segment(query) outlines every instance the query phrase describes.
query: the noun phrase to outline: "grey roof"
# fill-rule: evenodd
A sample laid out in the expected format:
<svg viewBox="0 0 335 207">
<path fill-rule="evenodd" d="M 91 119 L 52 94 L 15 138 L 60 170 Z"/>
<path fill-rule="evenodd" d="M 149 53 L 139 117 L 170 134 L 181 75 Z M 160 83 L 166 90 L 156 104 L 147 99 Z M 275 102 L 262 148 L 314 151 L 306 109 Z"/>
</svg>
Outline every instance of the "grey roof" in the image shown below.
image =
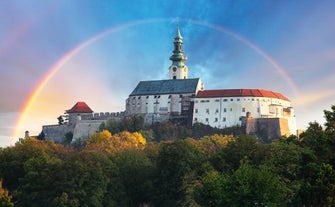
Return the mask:
<svg viewBox="0 0 335 207">
<path fill-rule="evenodd" d="M 169 94 L 174 94 L 191 93 L 195 93 L 200 79 L 198 78 L 194 78 L 196 79 L 171 79 L 167 80 L 145 81 L 140 81 L 136 87 L 130 95 L 130 96 L 143 95 L 148 95 Z"/>
</svg>

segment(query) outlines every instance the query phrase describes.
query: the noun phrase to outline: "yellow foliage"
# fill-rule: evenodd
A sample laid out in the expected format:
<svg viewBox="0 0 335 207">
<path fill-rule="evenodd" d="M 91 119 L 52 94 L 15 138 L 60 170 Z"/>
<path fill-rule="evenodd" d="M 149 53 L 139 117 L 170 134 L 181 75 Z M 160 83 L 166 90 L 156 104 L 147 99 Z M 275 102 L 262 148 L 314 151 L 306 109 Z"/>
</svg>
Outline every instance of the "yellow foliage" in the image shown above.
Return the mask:
<svg viewBox="0 0 335 207">
<path fill-rule="evenodd" d="M 146 142 L 141 133 L 136 132 L 132 133 L 125 131 L 112 135 L 109 131 L 105 130 L 104 131 L 95 133 L 88 139 L 86 143 L 88 148 L 98 148 L 102 150 L 106 151 L 110 153 L 118 152 L 127 149 L 144 149 Z"/>
<path fill-rule="evenodd" d="M 86 142 L 88 145 L 93 143 L 96 144 L 101 144 L 108 143 L 109 139 L 113 136 L 112 135 L 108 130 L 104 130 L 100 132 L 96 132 L 91 135 L 87 140 Z"/>
</svg>

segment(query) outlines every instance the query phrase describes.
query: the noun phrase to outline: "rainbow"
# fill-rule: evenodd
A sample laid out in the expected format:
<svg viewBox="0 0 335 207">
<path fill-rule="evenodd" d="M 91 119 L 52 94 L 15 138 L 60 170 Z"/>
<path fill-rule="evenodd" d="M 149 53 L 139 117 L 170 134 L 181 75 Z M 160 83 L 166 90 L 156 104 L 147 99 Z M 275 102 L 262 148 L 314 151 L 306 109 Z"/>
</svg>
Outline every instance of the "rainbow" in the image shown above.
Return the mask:
<svg viewBox="0 0 335 207">
<path fill-rule="evenodd" d="M 21 133 L 20 125 L 22 126 L 32 106 L 43 89 L 46 85 L 61 68 L 65 64 L 76 54 L 83 49 L 88 46 L 100 39 L 112 33 L 134 26 L 138 25 L 164 21 L 175 21 L 175 19 L 169 18 L 157 18 L 155 19 L 148 19 L 129 22 L 109 29 L 95 35 L 84 42 L 80 44 L 68 52 L 51 67 L 35 87 L 29 95 L 27 100 L 21 109 L 17 119 L 15 122 L 15 126 L 11 137 L 19 137 Z M 261 49 L 250 41 L 236 33 L 221 26 L 205 22 L 186 19 L 178 19 L 178 21 L 185 21 L 210 28 L 227 34 L 244 43 L 253 49 L 267 60 L 285 79 L 293 90 L 298 94 L 298 90 L 294 82 L 290 78 L 287 73 L 271 56 L 267 54 Z M 13 142 L 14 138 L 10 141 Z"/>
<path fill-rule="evenodd" d="M 244 43 L 253 49 L 267 60 L 287 82 L 291 88 L 292 88 L 294 93 L 297 95 L 300 93 L 298 88 L 291 78 L 290 78 L 288 74 L 271 56 L 266 53 L 260 48 L 249 40 L 242 36 L 236 33 L 221 26 L 200 21 L 190 20 L 192 23 L 208 27 L 213 29 L 230 35 Z"/>
</svg>

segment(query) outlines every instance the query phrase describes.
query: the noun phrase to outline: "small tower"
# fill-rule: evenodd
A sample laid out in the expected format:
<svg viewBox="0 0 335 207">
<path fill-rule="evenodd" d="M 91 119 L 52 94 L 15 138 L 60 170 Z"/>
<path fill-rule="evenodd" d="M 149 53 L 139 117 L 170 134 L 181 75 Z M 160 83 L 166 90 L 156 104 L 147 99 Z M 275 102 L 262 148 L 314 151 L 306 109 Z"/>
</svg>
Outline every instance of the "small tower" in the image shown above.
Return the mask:
<svg viewBox="0 0 335 207">
<path fill-rule="evenodd" d="M 75 124 L 78 120 L 85 119 L 87 120 L 88 118 L 92 117 L 93 110 L 84 102 L 77 102 L 71 109 L 67 110 L 66 109 L 66 114 L 68 114 L 68 124 L 73 125 L 71 124 Z"/>
<path fill-rule="evenodd" d="M 176 35 L 174 39 L 174 47 L 173 54 L 170 58 L 171 62 L 172 60 L 172 64 L 169 68 L 169 79 L 187 79 L 188 77 L 188 69 L 186 65 L 184 63 L 187 59 L 187 58 L 183 53 L 182 47 L 183 41 L 182 43 L 182 38 L 179 27 L 179 24 L 177 24 L 177 30 Z"/>
</svg>

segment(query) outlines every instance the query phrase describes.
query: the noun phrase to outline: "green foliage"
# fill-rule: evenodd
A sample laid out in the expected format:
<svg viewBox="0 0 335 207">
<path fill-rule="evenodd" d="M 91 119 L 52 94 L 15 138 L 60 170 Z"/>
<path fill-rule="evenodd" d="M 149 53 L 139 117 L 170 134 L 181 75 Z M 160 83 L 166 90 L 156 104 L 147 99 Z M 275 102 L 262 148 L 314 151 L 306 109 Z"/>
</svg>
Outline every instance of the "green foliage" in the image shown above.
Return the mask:
<svg viewBox="0 0 335 207">
<path fill-rule="evenodd" d="M 24 169 L 26 173 L 20 180 L 19 186 L 15 192 L 14 190 L 14 195 L 17 201 L 15 206 L 47 206 L 51 201 L 50 199 L 54 197 L 57 193 L 58 183 L 54 176 L 49 176 L 55 174 L 62 163 L 59 159 L 51 157 L 47 153 L 43 153 L 38 156 L 31 158 L 24 163 Z"/>
<path fill-rule="evenodd" d="M 325 124 L 326 128 L 325 131 L 330 134 L 335 135 L 335 105 L 332 105 L 331 107 L 331 111 L 325 110 L 324 111 L 324 116 L 326 120 Z"/>
<path fill-rule="evenodd" d="M 154 165 L 144 152 L 138 150 L 130 149 L 117 153 L 112 159 L 117 169 L 112 174 L 112 180 L 117 181 L 120 183 L 117 188 L 114 188 L 110 193 L 116 202 L 118 206 L 139 206 L 145 203 L 149 203 L 151 199 L 151 195 L 154 194 L 152 181 L 153 179 Z"/>
<path fill-rule="evenodd" d="M 223 147 L 219 152 L 212 156 L 211 161 L 214 167 L 219 171 L 223 171 L 229 174 L 237 169 L 240 165 L 240 161 L 245 159 L 251 161 L 256 164 L 261 164 L 266 156 L 267 151 L 262 144 L 258 144 L 256 138 L 249 136 L 239 136 L 227 143 L 226 147 Z"/>
<path fill-rule="evenodd" d="M 66 145 L 70 145 L 72 141 L 73 137 L 73 133 L 72 132 L 68 132 L 65 134 L 65 138 L 63 143 L 62 144 Z"/>
<path fill-rule="evenodd" d="M 115 134 L 123 131 L 136 132 L 140 131 L 144 126 L 144 118 L 141 116 L 131 116 L 133 117 L 128 117 L 124 118 L 119 122 L 118 123 L 115 119 L 111 119 L 106 122 L 108 123 L 102 123 L 99 128 L 100 131 L 107 130 L 111 132 L 113 134 Z"/>
<path fill-rule="evenodd" d="M 183 203 L 190 202 L 190 197 L 188 201 L 184 200 L 186 198 L 190 196 L 192 200 L 192 195 L 188 194 L 193 188 L 193 183 L 198 176 L 198 174 L 202 171 L 202 167 L 204 162 L 204 156 L 199 148 L 190 140 L 178 140 L 172 143 L 165 143 L 161 144 L 159 153 L 157 161 L 157 175 L 156 186 L 158 193 L 156 198 L 154 204 L 158 206 L 179 206 Z"/>
</svg>

